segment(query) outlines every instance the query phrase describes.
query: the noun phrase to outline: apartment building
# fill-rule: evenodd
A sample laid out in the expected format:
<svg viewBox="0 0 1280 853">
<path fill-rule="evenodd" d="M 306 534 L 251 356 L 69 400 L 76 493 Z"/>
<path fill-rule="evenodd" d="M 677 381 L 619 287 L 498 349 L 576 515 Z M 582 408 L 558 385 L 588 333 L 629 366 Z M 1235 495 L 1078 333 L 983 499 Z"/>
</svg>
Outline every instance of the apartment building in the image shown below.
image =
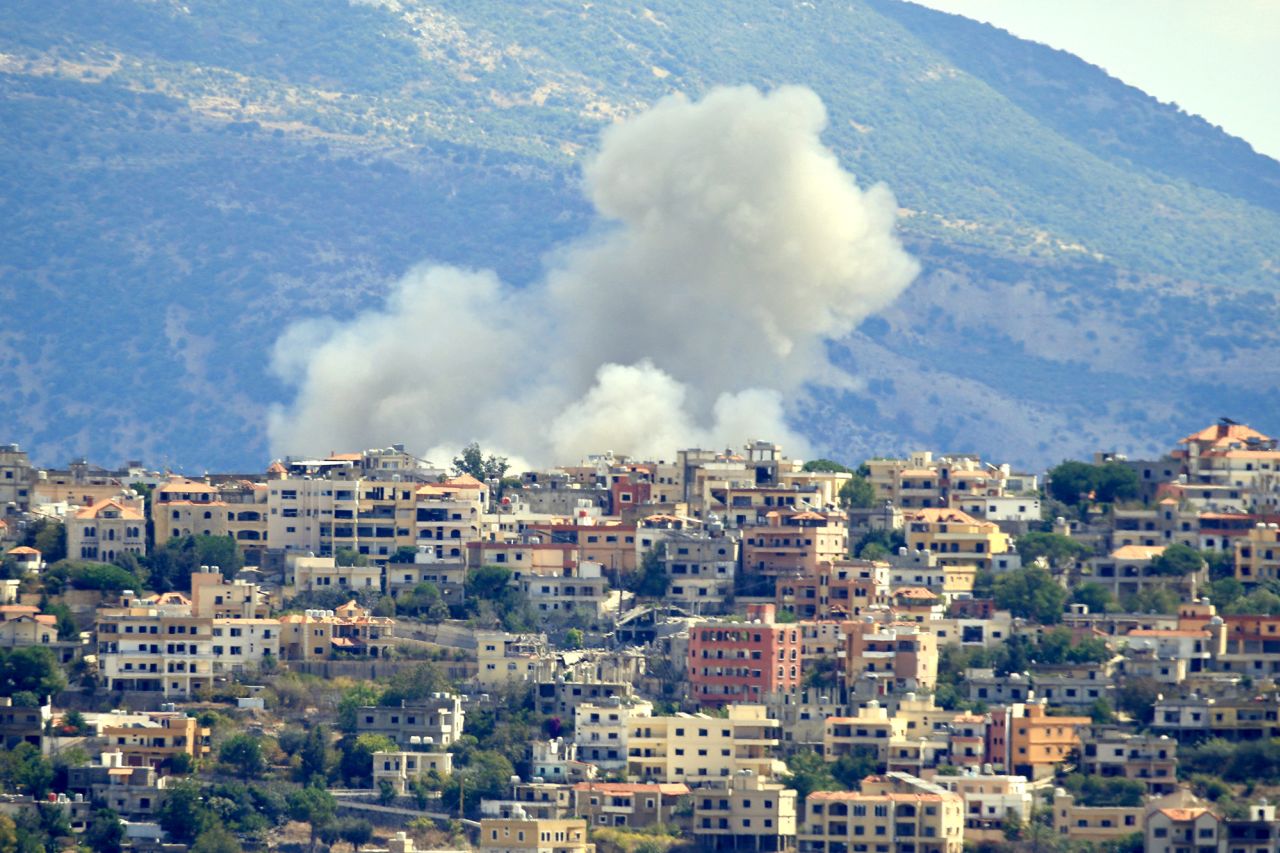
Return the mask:
<svg viewBox="0 0 1280 853">
<path fill-rule="evenodd" d="M 631 721 L 628 736 L 627 776 L 632 780 L 648 782 L 684 782 L 692 787 L 745 770 L 771 778 L 785 771 L 784 763 L 772 757 L 772 751 L 779 743 L 780 733 L 777 721 L 766 716 L 765 707 L 758 705 L 735 704 L 728 706 L 727 717 L 712 717 L 704 714 L 638 718 Z"/>
<path fill-rule="evenodd" d="M 380 751 L 373 753 L 372 762 L 373 788 L 378 789 L 383 781 L 388 782 L 398 795 L 402 796 L 411 790 L 414 781 L 433 777 L 443 778 L 452 774 L 452 753 L 445 751 L 418 751 Z"/>
<path fill-rule="evenodd" d="M 36 478 L 36 472 L 30 462 L 28 453 L 22 450 L 18 444 L 0 444 L 0 519 L 30 511 L 32 504 L 32 488 Z"/>
<path fill-rule="evenodd" d="M 1267 581 L 1280 580 L 1280 524 L 1259 522 L 1245 536 L 1234 539 L 1235 573 L 1236 579 L 1246 585 L 1257 584 Z"/>
<path fill-rule="evenodd" d="M 464 560 L 466 543 L 480 541 L 482 536 L 484 515 L 489 503 L 489 487 L 473 477 L 464 474 L 441 483 L 431 483 L 420 486 L 416 491 L 414 512 L 415 542 L 420 552 L 425 548 L 438 559 L 460 562 Z"/>
<path fill-rule="evenodd" d="M 768 853 L 795 849 L 797 829 L 797 792 L 778 782 L 774 782 L 747 771 L 743 771 L 726 779 L 717 779 L 698 789 L 693 798 L 692 836 L 702 850 L 732 851 L 747 850 Z"/>
<path fill-rule="evenodd" d="M 563 674 L 557 674 L 552 680 L 539 682 L 535 691 L 535 705 L 539 713 L 564 719 L 575 719 L 578 707 L 584 704 L 598 707 L 604 703 L 615 703 L 619 705 L 633 701 L 632 696 L 634 685 L 632 681 L 603 681 L 595 679 L 593 673 L 591 678 L 585 681 L 571 680 Z"/>
<path fill-rule="evenodd" d="M 867 851 L 881 849 L 895 853 L 960 853 L 963 849 L 963 800 L 956 794 L 940 789 L 935 793 L 867 790 L 864 782 L 864 792 L 824 791 L 811 793 L 806 799 L 806 818 L 798 833 L 799 850 L 803 853 L 839 853 L 864 847 Z"/>
<path fill-rule="evenodd" d="M 289 555 L 286 561 L 286 575 L 298 593 L 337 590 L 345 593 L 382 591 L 383 567 L 375 564 L 355 565 L 339 565 L 333 556 L 321 557 Z"/>
<path fill-rule="evenodd" d="M 150 600 L 131 599 L 126 606 L 98 608 L 95 637 L 100 674 L 108 691 L 158 692 L 167 697 L 188 697 L 213 686 L 213 620 L 192 615 L 189 599 L 173 593 Z"/>
<path fill-rule="evenodd" d="M 1202 853 L 1207 850 L 1216 853 L 1221 849 L 1223 821 L 1217 814 L 1203 806 L 1190 807 L 1167 807 L 1153 809 L 1145 815 L 1143 828 L 1144 840 L 1143 848 L 1146 853 Z"/>
<path fill-rule="evenodd" d="M 1147 735 L 1117 730 L 1103 730 L 1086 733 L 1082 738 L 1079 763 L 1081 772 L 1105 778 L 1124 778 L 1140 782 L 1146 786 L 1148 795 L 1162 795 L 1172 793 L 1177 785 L 1177 742 L 1166 735 Z"/>
<path fill-rule="evenodd" d="M 435 586 L 446 605 L 462 605 L 465 595 L 466 566 L 464 559 L 450 560 L 436 558 L 434 548 L 419 547 L 413 563 L 389 561 L 384 568 L 386 592 L 393 597 L 403 590 L 411 590 L 423 583 L 429 583 Z"/>
<path fill-rule="evenodd" d="M 690 794 L 690 787 L 681 783 L 577 782 L 572 789 L 575 813 L 585 819 L 592 826 L 641 828 L 650 826 L 669 825 L 676 822 L 676 810 Z"/>
<path fill-rule="evenodd" d="M 1208 580 L 1207 566 L 1187 575 L 1162 575 L 1152 562 L 1165 551 L 1167 546 L 1149 546 L 1127 545 L 1115 549 L 1106 556 L 1093 558 L 1088 561 L 1089 573 L 1088 580 L 1103 586 L 1118 600 L 1123 601 L 1144 591 L 1157 588 L 1169 590 L 1183 600 L 1191 599 L 1195 591 Z"/>
<path fill-rule="evenodd" d="M 111 562 L 123 554 L 146 555 L 146 523 L 142 498 L 121 496 L 78 509 L 64 519 L 67 541 L 67 553 L 88 561 Z"/>
<path fill-rule="evenodd" d="M 1074 842 L 1101 844 L 1118 840 L 1142 831 L 1144 811 L 1142 806 L 1129 807 L 1113 806 L 1087 806 L 1077 803 L 1073 795 L 1059 787 L 1054 793 L 1052 826 L 1055 833 Z"/>
<path fill-rule="evenodd" d="M 82 654 L 84 647 L 79 637 L 61 641 L 58 635 L 57 616 L 40 613 L 37 607 L 30 605 L 0 604 L 0 649 L 8 649 L 37 646 L 48 649 L 54 653 L 60 663 L 65 665 L 73 661 Z"/>
<path fill-rule="evenodd" d="M 881 624 L 865 619 L 846 623 L 845 673 L 847 681 L 851 683 L 867 673 L 885 682 L 884 692 L 922 690 L 931 690 L 936 683 L 938 660 L 936 637 L 922 625 L 897 623 Z"/>
<path fill-rule="evenodd" d="M 742 567 L 745 574 L 766 578 L 795 577 L 812 573 L 820 563 L 842 560 L 848 553 L 848 533 L 844 513 L 838 512 L 775 510 L 765 514 L 762 524 L 745 528 L 742 550 Z"/>
<path fill-rule="evenodd" d="M 887 765 L 891 744 L 904 742 L 907 729 L 907 719 L 891 715 L 889 709 L 876 700 L 870 700 L 852 716 L 845 717 L 835 716 L 827 718 L 824 723 L 823 756 L 829 762 L 834 762 L 843 756 L 853 754 L 874 755 L 879 763 Z"/>
<path fill-rule="evenodd" d="M 388 617 L 376 617 L 353 600 L 333 611 L 309 610 L 280 617 L 280 654 L 283 659 L 305 661 L 322 660 L 341 655 L 372 658 L 385 658 L 395 645 L 394 629 L 395 620 Z"/>
<path fill-rule="evenodd" d="M 484 688 L 496 688 L 514 682 L 535 681 L 548 658 L 546 635 L 519 635 L 496 631 L 476 631 L 475 635 L 477 643 L 477 682 Z"/>
<path fill-rule="evenodd" d="M 892 570 L 888 564 L 874 561 L 841 559 L 829 562 L 820 562 L 800 576 L 778 578 L 776 590 L 776 604 L 779 611 L 791 613 L 801 620 L 830 620 L 849 619 L 862 614 L 870 607 L 888 605 Z"/>
<path fill-rule="evenodd" d="M 399 706 L 363 706 L 356 710 L 355 719 L 357 733 L 382 735 L 405 747 L 415 740 L 424 746 L 443 750 L 456 741 L 463 733 L 465 716 L 461 697 L 453 694 L 437 693 L 426 699 L 410 702 L 402 701 Z"/>
<path fill-rule="evenodd" d="M 265 485 L 238 481 L 215 486 L 208 483 L 175 476 L 153 491 L 151 517 L 154 524 L 155 542 L 159 545 L 172 538 L 191 535 L 230 536 L 245 550 L 246 562 L 257 563 L 250 555 L 259 555 L 268 545 L 270 525 L 266 514 L 268 489 Z"/>
<path fill-rule="evenodd" d="M 1090 717 L 1050 716 L 1044 703 L 1015 703 L 989 712 L 992 721 L 987 730 L 987 752 L 993 763 L 998 763 L 1008 771 L 1036 780 L 1051 775 L 1057 766 L 1079 750 L 1080 744 L 1080 731 L 1093 724 Z"/>
<path fill-rule="evenodd" d="M 652 717 L 653 704 L 645 699 L 618 699 L 586 702 L 577 705 L 574 711 L 574 739 L 581 759 L 592 763 L 604 770 L 619 770 L 626 768 L 628 756 L 628 735 L 632 723 L 638 719 Z"/>
<path fill-rule="evenodd" d="M 748 606 L 747 622 L 716 621 L 697 623 L 690 630 L 687 670 L 692 697 L 704 707 L 718 707 L 735 702 L 758 702 L 767 694 L 796 689 L 800 685 L 802 660 L 800 632 L 795 624 L 776 624 L 773 604 Z"/>
<path fill-rule="evenodd" d="M 173 712 L 155 712 L 131 716 L 126 723 L 102 725 L 100 735 L 110 750 L 122 754 L 123 767 L 150 767 L 157 770 L 166 768 L 176 755 L 183 754 L 194 760 L 207 757 L 211 750 L 210 741 L 211 729 L 200 726 L 196 718 Z"/>
<path fill-rule="evenodd" d="M 1010 550 L 1011 537 L 1000 529 L 994 522 L 978 520 L 960 510 L 949 508 L 924 508 L 907 512 L 905 529 L 906 547 L 911 551 L 924 551 L 936 554 L 940 565 L 975 565 L 981 569 L 996 569 L 996 559 Z"/>
<path fill-rule="evenodd" d="M 479 849 L 488 853 L 594 853 L 595 845 L 588 842 L 586 820 L 580 819 L 542 820 L 514 817 L 510 818 L 484 818 L 480 821 L 479 838 Z"/>
<path fill-rule="evenodd" d="M 547 570 L 525 567 L 514 568 L 512 580 L 525 598 L 535 610 L 548 613 L 581 614 L 593 619 L 602 614 L 607 600 L 609 586 L 600 564 L 588 562 L 578 562 L 566 568 Z"/>
<path fill-rule="evenodd" d="M 1024 826 L 1031 820 L 1034 800 L 1026 777 L 978 772 L 975 769 L 960 775 L 953 776 L 935 775 L 932 780 L 934 784 L 961 797 L 964 803 L 964 838 L 965 842 L 1005 841 L 1004 830 L 1010 819 Z"/>
<path fill-rule="evenodd" d="M 697 614 L 717 613 L 724 612 L 733 594 L 736 574 L 740 559 L 741 537 L 734 531 L 727 532 L 720 525 L 708 525 L 708 530 L 697 532 L 678 530 L 666 531 L 663 538 L 666 544 L 663 555 L 663 568 L 668 581 L 667 600 Z"/>
</svg>

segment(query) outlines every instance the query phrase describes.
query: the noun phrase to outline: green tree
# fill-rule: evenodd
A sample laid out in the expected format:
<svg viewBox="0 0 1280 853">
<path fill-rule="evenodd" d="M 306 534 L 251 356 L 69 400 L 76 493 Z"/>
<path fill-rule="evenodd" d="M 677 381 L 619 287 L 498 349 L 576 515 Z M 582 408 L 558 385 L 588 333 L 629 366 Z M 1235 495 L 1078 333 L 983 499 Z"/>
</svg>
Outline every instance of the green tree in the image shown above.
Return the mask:
<svg viewBox="0 0 1280 853">
<path fill-rule="evenodd" d="M 577 628 L 571 628 L 565 632 L 564 648 L 574 650 L 583 648 L 584 642 L 584 635 L 582 630 Z"/>
<path fill-rule="evenodd" d="M 1117 608 L 1117 603 L 1108 588 L 1096 582 L 1089 582 L 1076 587 L 1072 592 L 1071 598 L 1074 603 L 1087 605 L 1090 613 L 1100 614 L 1112 612 Z"/>
<path fill-rule="evenodd" d="M 666 551 L 666 542 L 661 542 L 643 554 L 640 569 L 624 580 L 624 586 L 639 596 L 653 598 L 660 598 L 666 595 L 669 583 L 664 566 Z"/>
<path fill-rule="evenodd" d="M 1151 561 L 1151 569 L 1161 576 L 1185 576 L 1196 572 L 1204 567 L 1204 561 L 1199 551 L 1183 544 L 1176 543 L 1166 547 L 1164 551 Z"/>
<path fill-rule="evenodd" d="M 310 849 L 314 850 L 315 844 L 320 836 L 321 831 L 333 823 L 336 811 L 336 804 L 333 797 L 324 788 L 309 786 L 300 790 L 292 792 L 288 798 L 288 814 L 292 820 L 309 824 L 310 828 Z"/>
<path fill-rule="evenodd" d="M 1115 715 L 1114 710 L 1109 702 L 1104 698 L 1099 698 L 1093 704 L 1090 709 L 1090 717 L 1095 725 L 1106 725 L 1115 722 Z"/>
<path fill-rule="evenodd" d="M 996 577 L 994 584 L 994 597 L 998 608 L 1009 610 L 1014 616 L 1031 619 L 1042 624 L 1057 624 L 1061 619 L 1067 593 L 1046 570 L 1034 567 L 1023 567 Z"/>
<path fill-rule="evenodd" d="M 1109 462 L 1096 467 L 1095 480 L 1096 499 L 1101 502 L 1108 503 L 1138 499 L 1140 493 L 1140 480 L 1133 470 L 1121 463 Z"/>
<path fill-rule="evenodd" d="M 351 845 L 353 850 L 357 850 L 361 846 L 370 842 L 373 836 L 372 826 L 368 821 L 361 819 L 349 819 L 341 822 L 339 826 L 338 836 L 344 841 Z"/>
<path fill-rule="evenodd" d="M 357 729 L 357 714 L 358 708 L 377 705 L 383 694 L 383 689 L 371 683 L 362 683 L 354 686 L 345 691 L 339 701 L 337 712 L 338 728 L 345 733 L 354 733 Z M 322 736 L 323 727 L 313 727 L 307 738 L 307 743 L 311 744 L 314 738 Z"/>
<path fill-rule="evenodd" d="M 1133 719 L 1144 725 L 1150 723 L 1154 716 L 1154 705 L 1161 692 L 1161 684 L 1151 679 L 1126 679 L 1116 688 L 1116 708 L 1125 713 Z"/>
<path fill-rule="evenodd" d="M 243 848 L 234 835 L 221 826 L 213 825 L 200 833 L 191 849 L 191 853 L 243 853 Z"/>
<path fill-rule="evenodd" d="M 259 775 L 266 768 L 260 740 L 254 736 L 242 733 L 230 737 L 221 744 L 219 751 L 219 760 L 223 763 L 232 766 L 240 777 L 246 779 Z"/>
<path fill-rule="evenodd" d="M 839 463 L 829 459 L 821 458 L 813 460 L 806 461 L 802 467 L 803 472 L 838 473 L 853 473 L 851 469 Z"/>
<path fill-rule="evenodd" d="M 49 791 L 53 782 L 55 773 L 53 766 L 41 753 L 39 748 L 23 741 L 6 752 L 0 752 L 0 789 L 26 794 L 38 799 L 44 797 Z"/>
<path fill-rule="evenodd" d="M 329 754 L 329 734 L 327 728 L 322 725 L 315 725 L 308 732 L 307 737 L 300 754 L 299 777 L 304 783 L 310 783 L 316 779 L 327 780 L 330 765 Z M 351 728 L 354 730 L 354 716 Z"/>
<path fill-rule="evenodd" d="M 455 771 L 446 781 L 442 790 L 442 799 L 447 809 L 457 810 L 461 801 L 469 814 L 478 813 L 480 800 L 485 799 L 502 799 L 506 797 L 510 777 L 516 774 L 514 767 L 505 754 L 491 750 L 475 750 L 468 756 L 466 765 L 460 768 L 455 767 Z"/>
<path fill-rule="evenodd" d="M 344 567 L 361 567 L 370 565 L 367 555 L 362 554 L 352 548 L 338 548 L 335 552 L 335 562 L 337 566 Z"/>
<path fill-rule="evenodd" d="M 878 752 L 872 747 L 855 747 L 848 753 L 839 757 L 831 766 L 831 773 L 839 784 L 848 789 L 857 789 L 867 776 L 879 773 L 885 769 L 878 759 Z"/>
<path fill-rule="evenodd" d="M 1076 506 L 1088 499 L 1094 492 L 1096 485 L 1095 467 L 1079 461 L 1066 461 L 1048 471 L 1048 491 L 1053 498 L 1070 506 Z"/>
<path fill-rule="evenodd" d="M 478 443 L 472 442 L 465 447 L 460 455 L 453 460 L 453 472 L 455 476 L 467 474 L 483 482 L 491 480 L 501 481 L 509 467 L 508 458 L 491 455 L 485 457 Z"/>
<path fill-rule="evenodd" d="M 1268 589 L 1257 589 L 1224 605 L 1223 612 L 1227 615 L 1280 615 L 1280 596 Z M 1223 583 L 1229 579 L 1224 579 L 1215 583 Z"/>
<path fill-rule="evenodd" d="M 18 841 L 17 828 L 13 819 L 7 815 L 0 813 L 0 853 L 17 853 L 18 849 Z"/>
<path fill-rule="evenodd" d="M 27 528 L 20 544 L 40 551 L 44 561 L 50 565 L 67 558 L 66 532 L 64 525 L 60 522 L 45 518 L 41 518 Z"/>
<path fill-rule="evenodd" d="M 1065 569 L 1074 564 L 1089 553 L 1089 549 L 1081 543 L 1067 536 L 1056 533 L 1036 532 L 1029 532 L 1017 538 L 1016 543 L 1018 552 L 1025 563 L 1029 564 L 1043 557 L 1050 568 L 1057 569 Z"/>
<path fill-rule="evenodd" d="M 394 741 L 384 735 L 368 733 L 355 736 L 348 735 L 339 742 L 339 750 L 341 754 L 339 771 L 344 782 L 348 787 L 364 787 L 372 785 L 373 757 L 375 752 L 395 750 L 396 746 Z"/>
<path fill-rule="evenodd" d="M 184 780 L 174 785 L 169 786 L 158 814 L 158 821 L 171 840 L 183 843 L 191 843 L 207 828 L 215 823 L 215 819 L 204 803 L 200 785 L 192 780 Z"/>
<path fill-rule="evenodd" d="M 12 697 L 19 693 L 31 693 L 39 697 L 48 697 L 66 688 L 65 676 L 52 650 L 44 647 L 33 646 L 8 650 L 0 648 L 0 696 Z"/>
<path fill-rule="evenodd" d="M 845 508 L 852 508 L 867 509 L 876 505 L 876 496 L 873 484 L 861 475 L 854 473 L 851 479 L 841 486 L 838 497 L 841 505 Z"/>
<path fill-rule="evenodd" d="M 1134 595 L 1129 596 L 1122 602 L 1124 610 L 1131 613 L 1142 613 L 1175 614 L 1180 603 L 1180 599 L 1173 591 L 1163 587 L 1146 587 Z"/>
<path fill-rule="evenodd" d="M 841 785 L 832 772 L 832 766 L 813 750 L 801 750 L 792 755 L 787 761 L 787 771 L 782 777 L 783 783 L 789 788 L 796 790 L 798 800 L 803 801 L 811 792 L 829 790 L 841 790 Z"/>
<path fill-rule="evenodd" d="M 906 543 L 904 534 L 900 531 L 871 530 L 866 533 L 856 542 L 851 550 L 854 555 L 860 559 L 884 559 L 898 552 L 901 547 L 905 547 Z"/>
<path fill-rule="evenodd" d="M 381 805 L 388 806 L 392 804 L 398 796 L 394 785 L 388 779 L 383 779 L 378 781 L 378 800 Z"/>
<path fill-rule="evenodd" d="M 120 853 L 125 836 L 125 831 L 118 814 L 109 808 L 94 810 L 83 837 L 83 842 L 94 853 Z"/>
</svg>

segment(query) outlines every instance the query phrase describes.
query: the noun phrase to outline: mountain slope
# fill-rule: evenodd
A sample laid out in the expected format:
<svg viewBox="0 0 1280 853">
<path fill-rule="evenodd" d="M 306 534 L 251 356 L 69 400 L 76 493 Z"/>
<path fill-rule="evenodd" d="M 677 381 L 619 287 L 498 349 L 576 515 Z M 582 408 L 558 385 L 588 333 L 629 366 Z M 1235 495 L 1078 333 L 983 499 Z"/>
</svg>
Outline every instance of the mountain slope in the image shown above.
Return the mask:
<svg viewBox="0 0 1280 853">
<path fill-rule="evenodd" d="M 604 125 L 676 90 L 696 95 L 719 83 L 809 84 L 825 99 L 832 117 L 827 141 L 862 182 L 887 181 L 904 209 L 901 229 L 926 271 L 896 305 L 837 347 L 837 357 L 870 380 L 863 393 L 817 401 L 809 429 L 834 453 L 849 457 L 928 444 L 1010 454 L 1030 464 L 1100 446 L 1150 450 L 1206 417 L 1226 414 L 1263 423 L 1280 419 L 1275 325 L 1255 320 L 1276 315 L 1280 166 L 1200 120 L 1180 114 L 1076 59 L 983 26 L 891 0 L 831 4 L 755 2 L 734 5 L 731 18 L 713 3 L 423 2 L 163 2 L 107 0 L 87 6 L 16 1 L 0 8 L 0 191 L 0 359 L 9 392 L 0 438 L 24 441 L 51 463 L 75 452 L 106 460 L 143 456 L 158 464 L 257 467 L 265 456 L 263 409 L 285 392 L 266 372 L 267 353 L 284 323 L 303 316 L 343 315 L 380 299 L 388 281 L 423 259 L 494 268 L 515 283 L 536 277 L 541 253 L 589 226 L 576 165 Z"/>
</svg>

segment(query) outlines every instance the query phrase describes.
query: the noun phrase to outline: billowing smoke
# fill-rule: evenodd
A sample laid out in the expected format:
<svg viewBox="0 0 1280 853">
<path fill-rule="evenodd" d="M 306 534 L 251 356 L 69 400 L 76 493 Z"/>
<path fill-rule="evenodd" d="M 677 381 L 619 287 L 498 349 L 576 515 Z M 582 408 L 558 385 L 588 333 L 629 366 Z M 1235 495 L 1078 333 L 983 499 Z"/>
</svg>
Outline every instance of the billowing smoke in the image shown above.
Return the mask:
<svg viewBox="0 0 1280 853">
<path fill-rule="evenodd" d="M 585 167 L 586 189 L 602 220 L 600 229 L 552 254 L 544 281 L 525 289 L 509 287 L 491 273 L 436 266 L 414 269 L 395 285 L 386 305 L 345 322 L 311 321 L 292 326 L 277 343 L 272 368 L 298 391 L 294 403 L 270 412 L 271 444 L 277 453 L 314 453 L 402 441 L 439 452 L 472 441 L 531 462 L 570 461 L 602 449 L 668 459 L 679 446 L 735 446 L 748 437 L 770 438 L 803 455 L 807 445 L 787 423 L 787 407 L 811 385 L 845 385 L 851 378 L 829 365 L 823 347 L 890 302 L 910 283 L 918 268 L 894 237 L 895 200 L 882 184 L 863 192 L 818 138 L 826 123 L 825 107 L 811 90 L 789 86 L 766 94 L 744 87 L 717 89 L 695 104 L 677 95 L 604 132 L 599 152 Z"/>
</svg>

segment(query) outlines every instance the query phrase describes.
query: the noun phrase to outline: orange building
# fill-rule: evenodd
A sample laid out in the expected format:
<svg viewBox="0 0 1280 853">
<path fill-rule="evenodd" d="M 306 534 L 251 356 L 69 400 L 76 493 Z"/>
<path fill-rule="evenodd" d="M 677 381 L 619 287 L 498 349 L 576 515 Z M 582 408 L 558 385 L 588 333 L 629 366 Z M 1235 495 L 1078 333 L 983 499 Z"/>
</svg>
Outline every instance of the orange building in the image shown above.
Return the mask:
<svg viewBox="0 0 1280 853">
<path fill-rule="evenodd" d="M 837 561 L 846 558 L 848 547 L 848 535 L 844 513 L 821 513 L 807 510 L 802 512 L 774 511 L 767 513 L 764 525 L 746 528 L 743 549 L 743 569 L 746 574 L 770 577 L 788 576 L 793 577 L 802 576 L 816 569 L 820 563 Z"/>
<path fill-rule="evenodd" d="M 863 560 L 838 560 L 819 563 L 800 577 L 779 578 L 776 590 L 776 605 L 779 610 L 791 613 L 803 620 L 847 619 L 860 615 L 867 606 L 888 604 L 890 566 L 886 563 Z"/>
<path fill-rule="evenodd" d="M 717 707 L 734 703 L 760 701 L 767 694 L 792 691 L 799 688 L 802 675 L 802 645 L 799 627 L 794 624 L 775 624 L 774 605 L 768 604 L 748 606 L 748 622 L 713 621 L 700 623 L 690 630 L 688 676 L 694 698 L 704 707 Z"/>
<path fill-rule="evenodd" d="M 991 724 L 987 727 L 988 755 L 997 761 L 1003 759 L 1006 771 L 1033 779 L 1045 778 L 1053 773 L 1056 767 L 1081 747 L 1079 730 L 1093 724 L 1090 717 L 1048 716 L 1045 705 L 1016 703 L 1002 709 L 995 709 L 991 714 Z"/>
</svg>

